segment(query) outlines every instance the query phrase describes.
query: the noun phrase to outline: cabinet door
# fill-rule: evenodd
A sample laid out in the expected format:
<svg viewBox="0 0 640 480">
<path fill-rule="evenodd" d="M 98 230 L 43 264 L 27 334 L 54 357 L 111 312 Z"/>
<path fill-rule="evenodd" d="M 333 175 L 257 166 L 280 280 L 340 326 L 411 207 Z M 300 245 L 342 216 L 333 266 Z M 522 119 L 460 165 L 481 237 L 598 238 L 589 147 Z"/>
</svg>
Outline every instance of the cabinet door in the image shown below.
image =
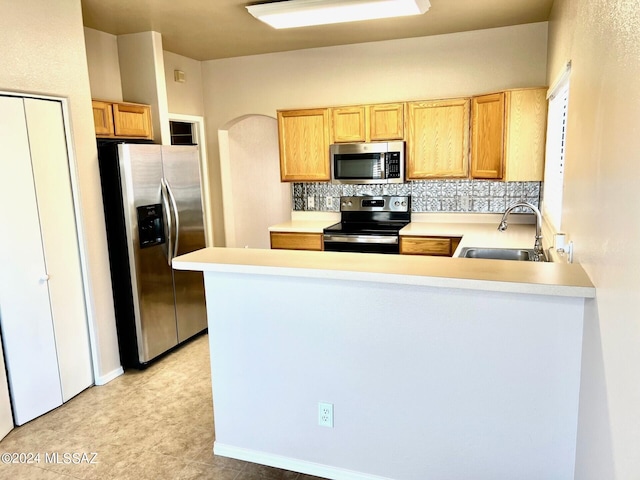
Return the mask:
<svg viewBox="0 0 640 480">
<path fill-rule="evenodd" d="M 400 254 L 442 256 L 452 256 L 460 242 L 461 237 L 433 237 L 411 236 L 400 236 Z"/>
<path fill-rule="evenodd" d="M 454 100 L 419 102 L 412 102 L 408 104 L 407 171 L 407 179 L 446 178 L 466 177 L 468 169 L 469 133 L 469 99 L 455 99 Z"/>
<path fill-rule="evenodd" d="M 473 98 L 472 105 L 472 137 L 471 160 L 471 174 L 472 178 L 491 179 L 502 179 L 504 169 L 504 153 L 503 149 L 504 129 L 504 93 L 497 93 Z"/>
<path fill-rule="evenodd" d="M 368 107 L 368 111 L 369 137 L 371 141 L 400 140 L 404 140 L 404 104 L 399 103 L 395 104 L 384 104 L 372 105 Z"/>
<path fill-rule="evenodd" d="M 152 128 L 150 107 L 146 105 L 126 104 L 112 104 L 113 111 L 114 131 L 116 136 L 147 138 L 152 138 Z"/>
<path fill-rule="evenodd" d="M 57 362 L 55 338 L 50 305 L 48 278 L 45 262 L 35 190 L 24 104 L 22 98 L 0 97 L 0 155 L 1 161 L 0 184 L 0 220 L 3 230 L 0 241 L 0 295 L 2 335 L 15 423 L 20 425 L 62 404 L 62 394 Z"/>
<path fill-rule="evenodd" d="M 544 162 L 545 156 L 547 111 L 546 88 L 507 91 L 505 98 L 506 121 L 505 144 L 505 181 L 542 181 L 544 174 Z"/>
<path fill-rule="evenodd" d="M 92 103 L 95 132 L 97 136 L 113 136 L 114 134 L 113 115 L 111 103 L 103 102 L 94 100 Z"/>
<path fill-rule="evenodd" d="M 290 233 L 280 232 L 270 232 L 271 249 L 313 250 L 323 250 L 323 241 L 322 234 L 316 233 L 300 233 L 294 232 Z"/>
<path fill-rule="evenodd" d="M 278 123 L 281 181 L 330 181 L 329 144 L 330 140 L 329 129 L 329 109 L 312 109 L 308 110 L 278 111 Z"/>
<path fill-rule="evenodd" d="M 332 127 L 333 143 L 358 142 L 362 142 L 366 141 L 365 107 L 358 106 L 354 107 L 347 107 L 331 108 Z"/>
</svg>

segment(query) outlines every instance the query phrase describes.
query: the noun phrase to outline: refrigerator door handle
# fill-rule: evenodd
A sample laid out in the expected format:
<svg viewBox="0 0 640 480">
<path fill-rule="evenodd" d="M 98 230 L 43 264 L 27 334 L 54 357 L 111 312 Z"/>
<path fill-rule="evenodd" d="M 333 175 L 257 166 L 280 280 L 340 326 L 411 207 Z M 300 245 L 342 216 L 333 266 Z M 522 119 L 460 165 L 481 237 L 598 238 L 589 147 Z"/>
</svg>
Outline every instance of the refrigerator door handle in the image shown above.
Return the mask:
<svg viewBox="0 0 640 480">
<path fill-rule="evenodd" d="M 167 261 L 169 266 L 171 267 L 172 258 L 173 254 L 172 239 L 172 219 L 171 208 L 169 202 L 169 196 L 167 186 L 165 180 L 161 178 L 161 198 L 163 206 L 167 220 L 167 240 L 168 244 L 167 251 Z"/>
<path fill-rule="evenodd" d="M 165 180 L 165 184 L 171 203 L 172 208 L 173 206 L 173 212 L 175 219 L 175 236 L 173 248 L 173 252 L 172 257 L 176 257 L 178 255 L 179 241 L 179 224 L 180 226 L 177 204 L 169 183 Z"/>
</svg>

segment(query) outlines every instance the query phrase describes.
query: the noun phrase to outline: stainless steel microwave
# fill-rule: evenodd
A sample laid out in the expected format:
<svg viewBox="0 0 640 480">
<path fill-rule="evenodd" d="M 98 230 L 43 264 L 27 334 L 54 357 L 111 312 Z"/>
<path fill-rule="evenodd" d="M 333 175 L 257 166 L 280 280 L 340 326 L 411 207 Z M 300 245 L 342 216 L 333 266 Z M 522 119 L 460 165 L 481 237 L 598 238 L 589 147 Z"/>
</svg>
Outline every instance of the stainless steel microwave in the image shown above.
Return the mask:
<svg viewBox="0 0 640 480">
<path fill-rule="evenodd" d="M 403 141 L 387 142 L 357 143 L 334 144 L 330 146 L 331 174 L 332 183 L 339 184 L 380 184 L 403 183 L 404 179 L 405 164 L 404 159 L 405 145 Z"/>
</svg>

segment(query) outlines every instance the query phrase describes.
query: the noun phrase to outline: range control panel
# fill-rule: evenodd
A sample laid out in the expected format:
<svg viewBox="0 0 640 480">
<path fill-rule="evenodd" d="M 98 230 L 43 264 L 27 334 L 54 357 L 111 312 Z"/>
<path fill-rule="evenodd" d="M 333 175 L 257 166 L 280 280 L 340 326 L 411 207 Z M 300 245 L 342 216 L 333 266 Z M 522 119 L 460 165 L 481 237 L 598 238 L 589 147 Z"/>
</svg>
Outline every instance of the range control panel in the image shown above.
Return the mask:
<svg viewBox="0 0 640 480">
<path fill-rule="evenodd" d="M 346 197 L 341 197 L 340 210 L 342 212 L 410 212 L 410 196 L 348 196 Z"/>
</svg>

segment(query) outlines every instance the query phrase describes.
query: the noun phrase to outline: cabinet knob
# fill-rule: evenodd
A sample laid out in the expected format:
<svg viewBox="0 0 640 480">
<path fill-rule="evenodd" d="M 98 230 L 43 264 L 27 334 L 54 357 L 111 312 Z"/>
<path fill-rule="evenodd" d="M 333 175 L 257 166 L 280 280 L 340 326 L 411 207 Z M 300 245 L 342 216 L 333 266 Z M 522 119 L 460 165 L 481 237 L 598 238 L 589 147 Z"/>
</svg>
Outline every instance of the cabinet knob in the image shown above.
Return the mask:
<svg viewBox="0 0 640 480">
<path fill-rule="evenodd" d="M 45 283 L 43 282 L 47 282 L 50 278 L 51 277 L 47 274 L 45 274 L 40 277 L 40 282 Z"/>
</svg>

